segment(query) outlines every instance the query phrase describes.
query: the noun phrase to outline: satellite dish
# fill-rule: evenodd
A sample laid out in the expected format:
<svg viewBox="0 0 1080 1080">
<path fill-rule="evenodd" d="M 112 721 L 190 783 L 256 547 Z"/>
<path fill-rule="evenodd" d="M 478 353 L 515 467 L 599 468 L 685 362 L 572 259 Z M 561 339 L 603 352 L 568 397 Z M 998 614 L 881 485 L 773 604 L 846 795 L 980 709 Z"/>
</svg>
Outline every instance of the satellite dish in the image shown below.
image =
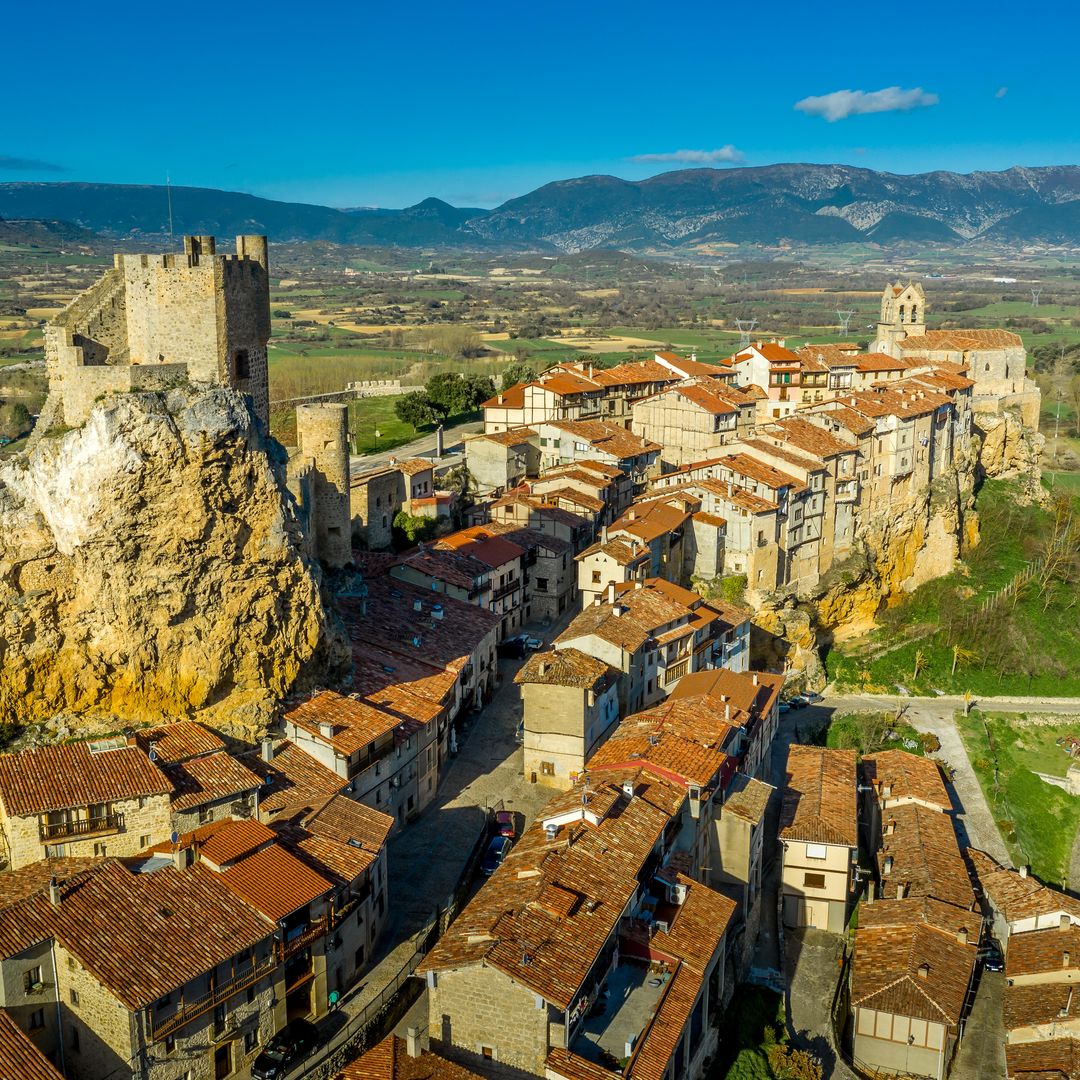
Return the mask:
<svg viewBox="0 0 1080 1080">
<path fill-rule="evenodd" d="M 177 845 L 179 841 L 180 837 L 178 832 L 174 830 L 171 834 L 170 840 L 173 845 Z"/>
</svg>

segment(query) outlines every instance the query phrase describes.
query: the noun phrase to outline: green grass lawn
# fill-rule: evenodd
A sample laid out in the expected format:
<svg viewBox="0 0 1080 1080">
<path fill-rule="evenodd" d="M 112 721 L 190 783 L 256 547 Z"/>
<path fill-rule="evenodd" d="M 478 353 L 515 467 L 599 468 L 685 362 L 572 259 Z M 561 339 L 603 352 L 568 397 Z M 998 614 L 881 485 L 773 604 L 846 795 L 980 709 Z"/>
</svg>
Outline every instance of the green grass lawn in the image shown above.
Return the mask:
<svg viewBox="0 0 1080 1080">
<path fill-rule="evenodd" d="M 867 714 L 834 714 L 824 734 L 824 745 L 833 749 L 855 749 L 862 756 L 887 750 L 900 749 L 921 757 L 925 752 L 925 744 L 920 735 L 912 726 L 902 720 L 898 721 L 889 713 Z"/>
<path fill-rule="evenodd" d="M 1020 592 L 1015 602 L 1004 604 L 985 617 L 975 615 L 981 600 L 1010 581 L 1039 551 L 1049 529 L 1050 514 L 1042 507 L 1018 505 L 1015 487 L 1008 481 L 987 481 L 980 492 L 978 502 L 982 540 L 955 572 L 923 585 L 895 607 L 879 614 L 879 627 L 865 637 L 833 647 L 827 658 L 829 676 L 844 688 L 893 692 L 898 684 L 915 694 L 930 694 L 934 689 L 960 694 L 967 690 L 978 696 L 1009 694 L 1060 696 L 1080 695 L 1080 629 L 1076 616 L 1080 585 L 1060 583 L 1043 592 L 1034 581 Z M 954 643 L 973 655 L 961 655 L 953 671 Z"/>
<path fill-rule="evenodd" d="M 1048 724 L 1034 723 L 1022 715 L 973 712 L 968 718 L 958 714 L 956 722 L 969 757 L 1004 840 L 1015 862 L 1029 864 L 1033 873 L 1047 883 L 1064 887 L 1067 882 L 1072 848 L 1080 821 L 1080 799 L 1040 779 L 1035 772 L 1063 775 L 1071 761 L 1055 741 L 1065 734 L 1080 734 L 1080 717 Z"/>
</svg>

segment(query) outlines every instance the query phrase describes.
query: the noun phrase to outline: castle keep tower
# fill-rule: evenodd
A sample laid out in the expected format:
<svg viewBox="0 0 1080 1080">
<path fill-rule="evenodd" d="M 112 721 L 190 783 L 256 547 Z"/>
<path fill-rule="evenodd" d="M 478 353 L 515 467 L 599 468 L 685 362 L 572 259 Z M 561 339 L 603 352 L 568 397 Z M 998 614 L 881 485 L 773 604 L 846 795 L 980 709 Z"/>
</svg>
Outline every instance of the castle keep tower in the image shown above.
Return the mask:
<svg viewBox="0 0 1080 1080">
<path fill-rule="evenodd" d="M 350 490 L 350 462 L 348 432 L 348 406 L 344 404 L 307 404 L 296 408 L 298 454 L 288 470 L 295 475 L 298 498 L 307 518 L 305 531 L 311 539 L 312 554 L 330 566 L 341 567 L 352 561 Z"/>
<path fill-rule="evenodd" d="M 265 236 L 245 235 L 236 238 L 236 254 L 218 254 L 213 236 L 185 236 L 183 254 L 114 255 L 114 267 L 70 304 L 44 330 L 50 393 L 43 418 L 45 426 L 82 424 L 98 399 L 110 392 L 162 388 L 179 379 L 240 390 L 251 397 L 255 413 L 268 424 L 267 344 L 270 334 L 268 247 Z"/>
<path fill-rule="evenodd" d="M 909 283 L 905 286 L 899 282 L 886 286 L 882 296 L 880 317 L 874 349 L 895 357 L 899 357 L 899 342 L 905 338 L 922 335 L 926 333 L 925 315 L 926 303 L 924 291 L 920 283 Z"/>
</svg>

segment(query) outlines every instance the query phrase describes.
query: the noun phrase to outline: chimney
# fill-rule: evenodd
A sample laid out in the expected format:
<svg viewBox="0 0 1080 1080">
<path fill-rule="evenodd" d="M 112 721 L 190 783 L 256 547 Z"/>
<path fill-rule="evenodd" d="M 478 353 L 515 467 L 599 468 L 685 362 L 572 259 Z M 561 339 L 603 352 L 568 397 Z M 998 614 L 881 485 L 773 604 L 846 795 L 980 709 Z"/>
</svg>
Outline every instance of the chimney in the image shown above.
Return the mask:
<svg viewBox="0 0 1080 1080">
<path fill-rule="evenodd" d="M 321 737 L 328 739 L 333 739 L 334 727 L 332 722 L 328 721 L 319 721 L 319 733 Z"/>
<path fill-rule="evenodd" d="M 956 939 L 959 944 L 964 945 L 968 944 L 968 931 L 965 926 L 958 929 L 956 935 Z"/>
<path fill-rule="evenodd" d="M 264 736 L 261 742 L 261 757 L 263 761 L 269 763 L 273 761 L 274 755 L 274 743 L 272 737 Z"/>
<path fill-rule="evenodd" d="M 500 406 L 504 403 L 504 395 L 500 392 L 497 397 L 497 401 Z"/>
<path fill-rule="evenodd" d="M 1067 914 L 1063 913 L 1059 917 L 1059 928 L 1065 930 L 1071 926 L 1071 919 Z"/>
<path fill-rule="evenodd" d="M 896 823 L 894 819 L 890 819 L 885 828 L 885 835 L 890 836 L 895 832 Z"/>
<path fill-rule="evenodd" d="M 1025 879 L 1027 878 L 1029 869 L 1027 865 L 1022 865 L 1024 866 L 1019 867 L 1019 874 L 1020 878 Z"/>
<path fill-rule="evenodd" d="M 194 852 L 190 847 L 185 848 L 178 845 L 173 848 L 172 855 L 172 860 L 174 865 L 177 870 L 184 870 L 192 864 L 194 856 Z"/>
<path fill-rule="evenodd" d="M 758 686 L 759 684 L 758 672 L 755 671 L 751 673 L 752 675 L 752 682 L 754 686 Z"/>
<path fill-rule="evenodd" d="M 923 980 L 927 980 L 929 976 L 929 964 L 923 963 L 919 965 L 917 970 L 919 979 Z"/>
<path fill-rule="evenodd" d="M 539 668 L 539 674 L 542 676 L 546 675 L 549 667 L 549 664 L 545 661 L 541 661 Z"/>
<path fill-rule="evenodd" d="M 57 878 L 54 876 L 49 879 L 49 893 L 50 901 L 53 906 L 59 906 L 61 902 L 61 890 Z"/>
<path fill-rule="evenodd" d="M 882 873 L 887 876 L 891 873 L 893 865 L 893 855 L 887 855 L 884 860 Z"/>
<path fill-rule="evenodd" d="M 388 464 L 395 467 L 398 463 L 398 459 L 394 456 L 390 456 L 388 460 Z"/>
<path fill-rule="evenodd" d="M 906 887 L 904 883 L 899 883 L 896 887 L 896 899 L 901 900 L 905 898 Z"/>
<path fill-rule="evenodd" d="M 614 604 L 615 600 L 615 587 L 614 583 L 609 583 L 607 589 L 607 603 Z"/>
<path fill-rule="evenodd" d="M 608 527 L 606 524 L 601 527 L 601 543 L 606 545 L 608 541 Z"/>
<path fill-rule="evenodd" d="M 407 1029 L 406 1040 L 406 1047 L 408 1056 L 412 1058 L 419 1058 L 421 1055 L 421 1044 L 419 1030 L 416 1026 L 411 1026 Z"/>
<path fill-rule="evenodd" d="M 1068 950 L 1064 950 L 1062 954 L 1062 968 L 1068 968 L 1070 963 L 1070 953 Z"/>
</svg>

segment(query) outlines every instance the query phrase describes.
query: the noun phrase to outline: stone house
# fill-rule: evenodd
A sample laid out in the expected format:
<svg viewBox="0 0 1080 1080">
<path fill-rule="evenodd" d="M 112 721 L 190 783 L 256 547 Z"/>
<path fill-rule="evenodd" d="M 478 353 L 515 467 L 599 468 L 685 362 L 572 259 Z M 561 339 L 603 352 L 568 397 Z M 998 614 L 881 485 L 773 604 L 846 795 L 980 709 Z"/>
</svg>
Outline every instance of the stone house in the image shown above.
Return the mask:
<svg viewBox="0 0 1080 1080">
<path fill-rule="evenodd" d="M 620 1075 L 631 1080 L 697 1080 L 717 1043 L 716 1016 L 725 999 L 726 935 L 735 904 L 670 865 L 671 823 L 685 798 L 683 792 L 637 770 L 555 796 L 418 969 L 428 980 L 429 1034 L 439 1052 L 469 1067 L 508 1067 L 543 1078 Z M 618 849 L 618 861 L 604 855 Z"/>
<path fill-rule="evenodd" d="M 414 716 L 404 717 L 398 711 L 374 705 L 357 697 L 345 697 L 333 691 L 322 691 L 284 714 L 286 737 L 349 785 L 344 789 L 351 798 L 395 817 L 401 824 L 417 815 L 432 795 L 437 781 L 440 708 L 427 704 L 428 718 L 424 723 Z"/>
<path fill-rule="evenodd" d="M 640 494 L 645 490 L 650 476 L 659 471 L 659 458 L 662 447 L 656 443 L 636 436 L 618 424 L 607 420 L 553 420 L 534 425 L 538 433 L 541 471 L 579 461 L 596 461 L 619 469 L 629 477 L 634 495 Z"/>
<path fill-rule="evenodd" d="M 173 788 L 170 800 L 173 828 L 180 833 L 189 832 L 201 825 L 218 820 L 256 816 L 262 780 L 235 757 L 228 753 L 223 740 L 204 726 L 191 720 L 140 730 L 135 737 L 138 744 L 168 777 Z"/>
<path fill-rule="evenodd" d="M 527 484 L 530 493 L 547 498 L 557 494 L 568 500 L 571 493 L 587 497 L 586 501 L 578 501 L 579 513 L 587 509 L 594 515 L 596 525 L 610 524 L 632 501 L 633 487 L 630 477 L 616 466 L 586 459 L 567 465 L 550 467 Z"/>
<path fill-rule="evenodd" d="M 578 588 L 583 608 L 587 608 L 598 601 L 608 590 L 610 586 L 645 580 L 650 575 L 651 557 L 649 550 L 634 537 L 611 539 L 606 527 L 602 532 L 600 541 L 584 549 L 574 558 L 577 564 Z"/>
<path fill-rule="evenodd" d="M 742 919 L 747 922 L 757 907 L 761 893 L 764 852 L 765 816 L 769 800 L 775 788 L 740 771 L 733 776 L 724 794 L 720 812 L 715 821 L 709 861 L 708 883 L 735 901 Z M 756 940 L 756 934 L 747 934 L 749 940 Z"/>
<path fill-rule="evenodd" d="M 503 537 L 524 550 L 525 586 L 525 598 L 522 622 L 537 621 L 554 622 L 565 612 L 573 609 L 577 604 L 577 576 L 572 547 L 568 541 L 533 529 L 524 528 L 508 523 L 490 523 L 484 528 L 489 532 Z"/>
<path fill-rule="evenodd" d="M 0 839 L 7 868 L 16 869 L 49 857 L 95 855 L 131 856 L 169 837 L 172 830 L 172 783 L 146 752 L 123 736 L 72 743 L 51 745 L 0 756 Z"/>
<path fill-rule="evenodd" d="M 353 539 L 359 545 L 369 550 L 378 551 L 391 547 L 394 516 L 403 509 L 407 499 L 405 476 L 395 464 L 390 466 L 351 476 L 350 482 L 350 506 Z"/>
<path fill-rule="evenodd" d="M 542 784 L 563 789 L 569 788 L 584 771 L 586 762 L 618 721 L 618 672 L 605 663 L 572 648 L 533 653 L 513 679 L 521 688 L 523 716 L 523 773 Z"/>
<path fill-rule="evenodd" d="M 859 850 L 855 752 L 792 744 L 788 753 L 785 785 L 782 794 L 779 835 L 782 848 L 782 873 L 781 884 L 784 925 L 815 928 L 837 933 L 844 933 L 856 884 L 855 871 Z"/>
<path fill-rule="evenodd" d="M 719 448 L 751 434 L 756 421 L 756 400 L 733 387 L 726 386 L 715 379 L 708 378 L 680 383 L 667 388 L 655 396 L 637 402 L 633 407 L 631 430 L 638 436 L 660 445 L 663 465 L 676 467 L 715 456 Z"/>
<path fill-rule="evenodd" d="M 596 535 L 592 518 L 546 502 L 543 497 L 514 492 L 488 505 L 491 521 L 523 527 L 550 535 L 570 543 L 573 551 L 578 552 L 588 545 Z"/>
<path fill-rule="evenodd" d="M 536 432 L 529 428 L 518 428 L 487 434 L 482 434 L 466 439 L 465 446 L 468 469 L 476 483 L 478 498 L 497 497 L 518 486 L 529 476 L 536 475 L 539 465 L 539 450 Z"/>
<path fill-rule="evenodd" d="M 788 416 L 797 409 L 801 396 L 802 361 L 798 354 L 786 348 L 784 340 L 755 342 L 727 359 L 724 363 L 737 373 L 737 386 L 741 389 L 749 385 L 758 386 L 766 395 L 757 400 L 757 419 L 763 423 Z"/>
<path fill-rule="evenodd" d="M 481 1080 L 481 1074 L 472 1071 L 431 1051 L 428 1036 L 420 1034 L 419 1029 L 410 1026 L 404 1039 L 391 1034 L 344 1067 L 336 1080 Z"/>
</svg>

